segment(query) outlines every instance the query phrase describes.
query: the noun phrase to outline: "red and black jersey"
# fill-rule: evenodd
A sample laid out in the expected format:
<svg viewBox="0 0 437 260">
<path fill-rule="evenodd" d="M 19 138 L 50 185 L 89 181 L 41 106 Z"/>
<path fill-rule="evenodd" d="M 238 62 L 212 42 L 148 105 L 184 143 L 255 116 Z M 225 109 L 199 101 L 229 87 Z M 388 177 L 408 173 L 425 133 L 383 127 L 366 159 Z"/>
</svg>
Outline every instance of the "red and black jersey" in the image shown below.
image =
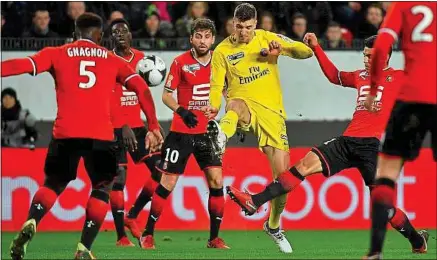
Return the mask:
<svg viewBox="0 0 437 260">
<path fill-rule="evenodd" d="M 343 135 L 353 137 L 375 137 L 380 139 L 387 123 L 390 113 L 395 101 L 404 77 L 404 72 L 401 70 L 395 70 L 391 68 L 384 69 L 384 79 L 378 87 L 377 90 L 374 106 L 378 111 L 374 113 L 367 110 L 364 105 L 367 96 L 370 92 L 370 77 L 366 70 L 360 70 L 352 72 L 339 72 L 339 79 L 342 85 L 345 86 L 356 88 L 358 92 L 355 111 L 352 119 Z"/>
<path fill-rule="evenodd" d="M 165 85 L 165 89 L 172 92 L 177 89 L 177 99 L 179 105 L 193 112 L 197 116 L 198 124 L 195 128 L 188 128 L 184 123 L 182 119 L 178 114 L 174 113 L 172 124 L 170 130 L 174 132 L 193 134 L 205 133 L 208 121 L 205 115 L 200 110 L 201 107 L 209 105 L 210 79 L 211 72 L 210 61 L 206 64 L 203 64 L 196 59 L 194 55 L 194 51 L 190 50 L 175 58 L 171 66 L 169 74 Z"/>
<path fill-rule="evenodd" d="M 141 110 L 136 93 L 128 90 L 127 91 L 126 87 L 118 83 L 117 83 L 114 90 L 112 109 L 111 113 L 112 121 L 114 128 L 120 128 L 126 124 L 131 128 L 144 127 L 144 123 L 141 118 Z M 129 65 L 134 71 L 138 62 L 145 56 L 144 53 L 138 50 L 131 48 L 128 56 L 124 57 L 117 55 L 113 50 L 113 54 Z"/>
<path fill-rule="evenodd" d="M 2 62 L 2 77 L 10 76 L 28 73 L 35 75 L 45 72 L 50 72 L 55 81 L 55 85 L 58 109 L 53 131 L 54 139 L 71 138 L 86 138 L 102 140 L 114 140 L 113 126 L 111 120 L 111 103 L 116 82 L 125 85 L 130 89 L 141 94 L 140 99 L 141 106 L 146 114 L 150 129 L 160 129 L 156 116 L 153 100 L 147 85 L 128 65 L 105 48 L 100 46 L 89 40 L 82 39 L 72 43 L 57 47 L 49 47 L 28 58 L 6 60 Z"/>
<path fill-rule="evenodd" d="M 372 58 L 372 94 L 377 91 L 377 85 L 384 81 L 384 73 L 382 73 L 382 69 L 387 58 L 389 48 L 396 39 L 401 35 L 401 47 L 405 57 L 405 81 L 396 99 L 409 102 L 433 104 L 437 104 L 437 83 L 436 64 L 437 36 L 436 32 L 437 28 L 437 16 L 436 12 L 437 6 L 437 2 L 394 2 L 390 7 L 385 19 L 379 30 L 379 34 L 374 46 L 374 54 Z"/>
</svg>

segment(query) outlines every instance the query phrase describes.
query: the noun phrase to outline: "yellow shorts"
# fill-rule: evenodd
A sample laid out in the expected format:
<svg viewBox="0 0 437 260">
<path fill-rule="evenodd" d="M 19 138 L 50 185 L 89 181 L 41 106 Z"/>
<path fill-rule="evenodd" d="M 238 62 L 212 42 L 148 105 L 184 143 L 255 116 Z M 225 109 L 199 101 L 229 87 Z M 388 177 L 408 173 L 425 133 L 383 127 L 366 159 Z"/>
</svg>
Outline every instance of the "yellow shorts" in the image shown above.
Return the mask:
<svg viewBox="0 0 437 260">
<path fill-rule="evenodd" d="M 258 143 L 260 148 L 266 146 L 270 146 L 284 151 L 289 152 L 289 146 L 287 133 L 286 129 L 285 118 L 271 110 L 251 100 L 243 99 L 249 109 L 251 116 L 249 125 L 240 125 L 240 129 L 243 131 L 248 131 L 253 132 L 258 139 Z"/>
</svg>

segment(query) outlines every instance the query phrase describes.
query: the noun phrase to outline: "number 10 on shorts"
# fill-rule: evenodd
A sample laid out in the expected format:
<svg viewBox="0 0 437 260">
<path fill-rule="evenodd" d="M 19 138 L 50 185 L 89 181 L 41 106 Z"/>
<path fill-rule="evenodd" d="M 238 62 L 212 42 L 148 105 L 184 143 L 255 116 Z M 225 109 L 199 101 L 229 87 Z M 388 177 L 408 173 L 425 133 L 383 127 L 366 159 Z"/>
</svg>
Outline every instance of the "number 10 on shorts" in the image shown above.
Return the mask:
<svg viewBox="0 0 437 260">
<path fill-rule="evenodd" d="M 166 151 L 165 161 L 170 161 L 172 163 L 176 163 L 178 161 L 179 155 L 179 151 L 175 150 L 171 150 L 170 148 L 167 148 Z"/>
</svg>

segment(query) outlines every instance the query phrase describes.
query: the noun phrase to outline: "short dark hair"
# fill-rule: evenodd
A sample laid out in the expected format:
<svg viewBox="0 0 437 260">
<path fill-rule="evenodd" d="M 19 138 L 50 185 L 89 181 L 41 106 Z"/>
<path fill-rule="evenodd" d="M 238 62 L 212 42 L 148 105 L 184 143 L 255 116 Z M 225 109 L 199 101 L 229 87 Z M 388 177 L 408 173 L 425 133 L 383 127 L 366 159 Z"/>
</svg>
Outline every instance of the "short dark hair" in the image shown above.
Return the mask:
<svg viewBox="0 0 437 260">
<path fill-rule="evenodd" d="M 193 23 L 191 27 L 191 35 L 194 35 L 195 32 L 201 30 L 210 30 L 213 36 L 217 35 L 216 34 L 216 28 L 214 23 L 212 20 L 205 18 L 197 18 Z"/>
<path fill-rule="evenodd" d="M 238 5 L 235 10 L 234 13 L 234 18 L 238 19 L 240 21 L 244 22 L 248 20 L 255 19 L 257 19 L 257 13 L 256 9 L 252 4 L 246 3 L 241 3 L 243 4 Z"/>
<path fill-rule="evenodd" d="M 297 13 L 293 15 L 291 19 L 293 25 L 295 21 L 297 19 L 303 19 L 307 20 L 306 16 L 304 14 L 300 13 Z"/>
<path fill-rule="evenodd" d="M 364 46 L 368 48 L 373 48 L 374 46 L 375 40 L 376 42 L 377 35 L 374 35 L 369 37 L 364 40 Z M 389 52 L 389 57 L 391 57 L 393 49 L 393 48 L 391 45 Z"/>
<path fill-rule="evenodd" d="M 117 24 L 126 24 L 126 25 L 130 31 L 130 25 L 126 19 L 122 18 L 118 18 L 114 20 L 110 23 L 109 28 L 111 31 L 112 29 L 112 27 Z"/>
<path fill-rule="evenodd" d="M 34 18 L 38 12 L 48 12 L 50 17 L 50 14 L 48 10 L 46 9 L 38 8 L 40 9 L 36 9 L 33 13 L 33 16 L 32 17 Z"/>
<path fill-rule="evenodd" d="M 340 24 L 334 21 L 330 21 L 332 22 L 329 22 L 327 27 L 329 28 L 330 27 L 341 27 Z"/>
<path fill-rule="evenodd" d="M 75 26 L 80 30 L 85 30 L 94 27 L 98 28 L 102 28 L 103 24 L 102 18 L 98 15 L 93 13 L 87 12 L 78 17 L 75 22 Z"/>
<path fill-rule="evenodd" d="M 372 8 L 376 8 L 381 10 L 382 14 L 384 14 L 384 10 L 380 4 L 374 3 L 370 5 L 369 5 L 366 11 L 367 13 L 369 9 Z"/>
</svg>

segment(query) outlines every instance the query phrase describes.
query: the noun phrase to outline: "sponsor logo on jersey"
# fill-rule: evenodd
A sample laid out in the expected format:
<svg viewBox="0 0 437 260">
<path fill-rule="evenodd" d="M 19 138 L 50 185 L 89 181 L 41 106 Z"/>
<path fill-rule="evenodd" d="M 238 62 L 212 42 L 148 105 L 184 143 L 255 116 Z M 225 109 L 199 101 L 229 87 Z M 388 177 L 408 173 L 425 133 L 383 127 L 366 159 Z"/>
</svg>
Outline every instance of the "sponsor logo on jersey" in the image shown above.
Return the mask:
<svg viewBox="0 0 437 260">
<path fill-rule="evenodd" d="M 196 76 L 195 71 L 200 70 L 200 66 L 197 62 L 196 64 L 186 65 L 185 64 L 182 68 L 183 71 L 194 75 L 195 76 Z"/>
<path fill-rule="evenodd" d="M 239 81 L 240 85 L 243 85 L 248 84 L 271 73 L 269 69 L 270 68 L 267 68 L 263 70 L 258 66 L 253 66 L 255 67 L 250 67 L 249 70 L 250 76 L 244 77 L 239 77 Z"/>
<path fill-rule="evenodd" d="M 122 86 L 123 96 L 120 97 L 121 106 L 134 106 L 138 105 L 138 98 L 135 92 L 130 91 L 125 88 L 125 86 Z"/>
<path fill-rule="evenodd" d="M 292 39 L 288 38 L 288 37 L 281 34 L 276 34 L 278 37 L 287 42 L 291 43 L 294 41 Z"/>
<path fill-rule="evenodd" d="M 235 61 L 241 59 L 245 56 L 244 52 L 240 52 L 235 54 L 229 55 L 228 54 L 227 59 L 232 63 L 230 64 L 235 65 L 241 61 Z"/>
</svg>

